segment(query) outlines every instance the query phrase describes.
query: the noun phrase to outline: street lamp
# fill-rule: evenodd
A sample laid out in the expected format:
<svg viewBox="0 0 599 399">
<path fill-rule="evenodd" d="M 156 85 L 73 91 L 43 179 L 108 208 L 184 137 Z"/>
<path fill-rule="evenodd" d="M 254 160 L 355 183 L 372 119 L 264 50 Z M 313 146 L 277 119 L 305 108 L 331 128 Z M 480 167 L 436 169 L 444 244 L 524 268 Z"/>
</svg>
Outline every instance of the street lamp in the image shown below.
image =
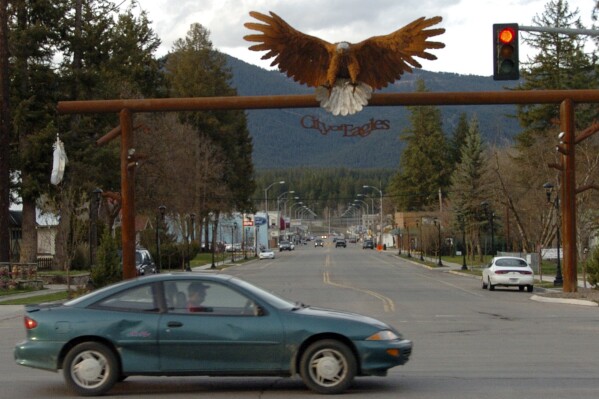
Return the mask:
<svg viewBox="0 0 599 399">
<path fill-rule="evenodd" d="M 267 229 L 268 229 L 270 224 L 269 220 L 268 207 L 268 198 L 267 193 L 269 189 L 273 186 L 277 184 L 285 184 L 285 181 L 279 181 L 271 184 L 267 187 L 266 187 L 264 191 L 265 193 L 265 208 L 267 223 Z"/>
<path fill-rule="evenodd" d="M 424 252 L 423 248 L 422 233 L 422 217 L 420 217 L 420 221 L 416 221 L 417 227 L 419 228 L 419 232 L 420 256 L 420 260 L 423 261 L 424 261 L 423 252 Z"/>
<path fill-rule="evenodd" d="M 191 213 L 190 215 L 191 227 L 191 242 L 193 243 L 195 240 L 195 213 Z"/>
<path fill-rule="evenodd" d="M 404 221 L 404 227 L 407 231 L 407 244 L 408 252 L 407 257 L 409 258 L 413 257 L 411 255 L 411 244 L 409 228 L 408 224 Z"/>
<path fill-rule="evenodd" d="M 380 240 L 378 244 L 378 245 L 382 245 L 383 233 L 383 193 L 381 189 L 376 187 L 367 185 L 363 185 L 363 188 L 370 188 L 374 189 L 378 191 L 380 195 Z"/>
<path fill-rule="evenodd" d="M 93 194 L 90 199 L 90 226 L 89 237 L 90 259 L 90 270 L 95 263 L 95 260 L 98 242 L 97 231 L 98 214 L 100 203 L 101 198 L 102 190 L 97 188 L 91 193 Z"/>
<path fill-rule="evenodd" d="M 484 210 L 485 214 L 490 221 L 491 233 L 491 256 L 494 256 L 495 252 L 494 239 L 494 212 L 490 212 L 489 210 L 490 206 L 488 202 L 484 200 L 481 204 Z"/>
<path fill-rule="evenodd" d="M 187 248 L 187 256 L 185 256 L 185 271 L 190 273 L 191 269 L 191 252 L 190 248 L 191 244 L 190 241 L 193 242 L 193 220 L 195 216 L 192 212 L 189 216 L 189 224 L 187 224 L 187 237 L 185 237 L 185 241 Z"/>
<path fill-rule="evenodd" d="M 554 286 L 563 286 L 563 279 L 561 267 L 560 250 L 560 244 L 561 240 L 560 233 L 560 228 L 561 220 L 560 222 L 559 201 L 559 196 L 557 193 L 553 201 L 553 205 L 556 209 L 557 221 L 556 225 L 557 253 L 557 263 L 556 276 L 554 282 Z M 547 202 L 551 204 L 551 197 L 554 186 L 550 183 L 545 183 L 543 186 L 546 192 L 547 198 Z"/>
<path fill-rule="evenodd" d="M 159 213 L 157 214 L 156 225 L 156 235 L 157 257 L 157 273 L 160 273 L 162 269 L 161 245 L 160 235 L 161 226 L 164 221 L 166 206 L 161 205 L 158 207 Z"/>
<path fill-rule="evenodd" d="M 232 259 L 232 263 L 235 263 L 235 237 L 237 226 L 237 222 L 234 222 L 231 227 L 231 235 L 232 235 L 231 239 Z"/>
<path fill-rule="evenodd" d="M 438 228 L 438 266 L 443 266 L 442 260 L 441 257 L 441 224 L 440 220 L 435 219 L 434 222 L 434 223 Z"/>
<path fill-rule="evenodd" d="M 211 224 L 211 236 L 210 245 L 212 261 L 211 265 L 211 269 L 215 269 L 215 215 L 213 211 L 209 212 L 209 216 Z"/>
<path fill-rule="evenodd" d="M 464 216 L 461 212 L 458 215 L 458 222 L 462 231 L 462 255 L 463 261 L 462 265 L 461 270 L 467 270 L 466 257 L 466 248 L 465 227 L 465 223 Z"/>
</svg>

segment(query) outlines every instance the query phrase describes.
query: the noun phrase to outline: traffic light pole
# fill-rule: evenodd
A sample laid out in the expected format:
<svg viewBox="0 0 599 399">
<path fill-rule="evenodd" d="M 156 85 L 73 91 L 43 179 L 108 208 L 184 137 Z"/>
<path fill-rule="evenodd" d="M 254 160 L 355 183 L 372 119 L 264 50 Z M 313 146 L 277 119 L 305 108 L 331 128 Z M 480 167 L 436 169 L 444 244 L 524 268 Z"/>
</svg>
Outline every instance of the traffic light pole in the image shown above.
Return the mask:
<svg viewBox="0 0 599 399">
<path fill-rule="evenodd" d="M 573 35 L 578 35 L 599 36 L 599 30 L 583 29 L 573 29 L 565 28 L 545 27 L 522 26 L 519 25 L 518 27 L 520 31 L 534 32 L 553 33 L 559 33 Z"/>
</svg>

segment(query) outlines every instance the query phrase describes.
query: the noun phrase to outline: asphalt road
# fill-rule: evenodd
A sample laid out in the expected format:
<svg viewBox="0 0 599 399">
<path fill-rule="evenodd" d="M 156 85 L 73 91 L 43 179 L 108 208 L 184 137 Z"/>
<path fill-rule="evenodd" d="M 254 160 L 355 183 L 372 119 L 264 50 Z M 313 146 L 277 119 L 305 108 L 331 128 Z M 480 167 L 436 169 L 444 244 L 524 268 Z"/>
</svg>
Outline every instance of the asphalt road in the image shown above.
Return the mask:
<svg viewBox="0 0 599 399">
<path fill-rule="evenodd" d="M 288 298 L 311 305 L 349 310 L 369 315 L 392 324 L 414 343 L 414 350 L 409 364 L 392 369 L 387 377 L 358 378 L 353 388 L 339 397 L 370 398 L 477 398 L 493 399 L 506 398 L 599 398 L 599 308 L 565 304 L 543 303 L 530 300 L 531 294 L 512 289 L 482 290 L 478 280 L 424 268 L 399 259 L 390 253 L 380 253 L 349 244 L 347 248 L 301 246 L 291 252 L 276 252 L 277 259 L 258 261 L 226 269 L 226 273 L 236 275 Z M 316 395 L 305 389 L 300 379 L 262 378 L 203 378 L 132 377 L 114 388 L 109 395 L 113 398 L 163 397 L 192 398 L 312 398 Z M 12 347 L 24 335 L 19 308 L 0 307 L 0 398 L 59 398 L 72 396 L 64 386 L 61 375 L 17 366 L 12 359 Z"/>
</svg>

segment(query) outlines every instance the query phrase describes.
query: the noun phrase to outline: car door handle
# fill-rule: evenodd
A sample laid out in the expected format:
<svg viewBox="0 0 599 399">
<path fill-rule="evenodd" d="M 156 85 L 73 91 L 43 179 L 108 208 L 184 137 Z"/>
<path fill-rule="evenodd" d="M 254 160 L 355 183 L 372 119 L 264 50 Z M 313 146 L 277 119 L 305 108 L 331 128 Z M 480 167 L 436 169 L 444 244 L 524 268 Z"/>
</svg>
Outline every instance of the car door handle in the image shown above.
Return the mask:
<svg viewBox="0 0 599 399">
<path fill-rule="evenodd" d="M 183 325 L 183 323 L 178 321 L 170 321 L 167 323 L 167 327 L 182 327 Z"/>
</svg>

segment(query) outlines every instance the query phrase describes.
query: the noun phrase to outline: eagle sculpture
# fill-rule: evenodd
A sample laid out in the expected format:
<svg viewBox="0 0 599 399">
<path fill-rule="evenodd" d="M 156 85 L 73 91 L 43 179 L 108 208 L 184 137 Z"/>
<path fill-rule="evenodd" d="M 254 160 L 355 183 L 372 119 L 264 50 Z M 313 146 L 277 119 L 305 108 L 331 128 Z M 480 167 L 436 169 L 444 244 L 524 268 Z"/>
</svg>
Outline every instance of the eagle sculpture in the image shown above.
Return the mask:
<svg viewBox="0 0 599 399">
<path fill-rule="evenodd" d="M 259 43 L 248 47 L 255 51 L 269 51 L 260 58 L 267 59 L 275 57 L 270 66 L 278 65 L 280 70 L 298 82 L 316 88 L 316 97 L 323 108 L 335 115 L 344 115 L 353 114 L 361 110 L 368 102 L 374 89 L 380 89 L 399 79 L 404 72 L 412 72 L 412 67 L 422 68 L 414 56 L 435 61 L 436 57 L 425 50 L 444 48 L 444 43 L 427 40 L 445 32 L 444 28 L 426 29 L 443 21 L 439 16 L 427 19 L 422 17 L 388 35 L 371 37 L 359 43 L 353 44 L 348 42 L 330 43 L 319 38 L 305 34 L 293 28 L 275 13 L 270 12 L 270 16 L 252 10 L 249 15 L 265 24 L 252 22 L 245 23 L 245 27 L 262 33 L 244 36 L 245 40 Z"/>
</svg>

